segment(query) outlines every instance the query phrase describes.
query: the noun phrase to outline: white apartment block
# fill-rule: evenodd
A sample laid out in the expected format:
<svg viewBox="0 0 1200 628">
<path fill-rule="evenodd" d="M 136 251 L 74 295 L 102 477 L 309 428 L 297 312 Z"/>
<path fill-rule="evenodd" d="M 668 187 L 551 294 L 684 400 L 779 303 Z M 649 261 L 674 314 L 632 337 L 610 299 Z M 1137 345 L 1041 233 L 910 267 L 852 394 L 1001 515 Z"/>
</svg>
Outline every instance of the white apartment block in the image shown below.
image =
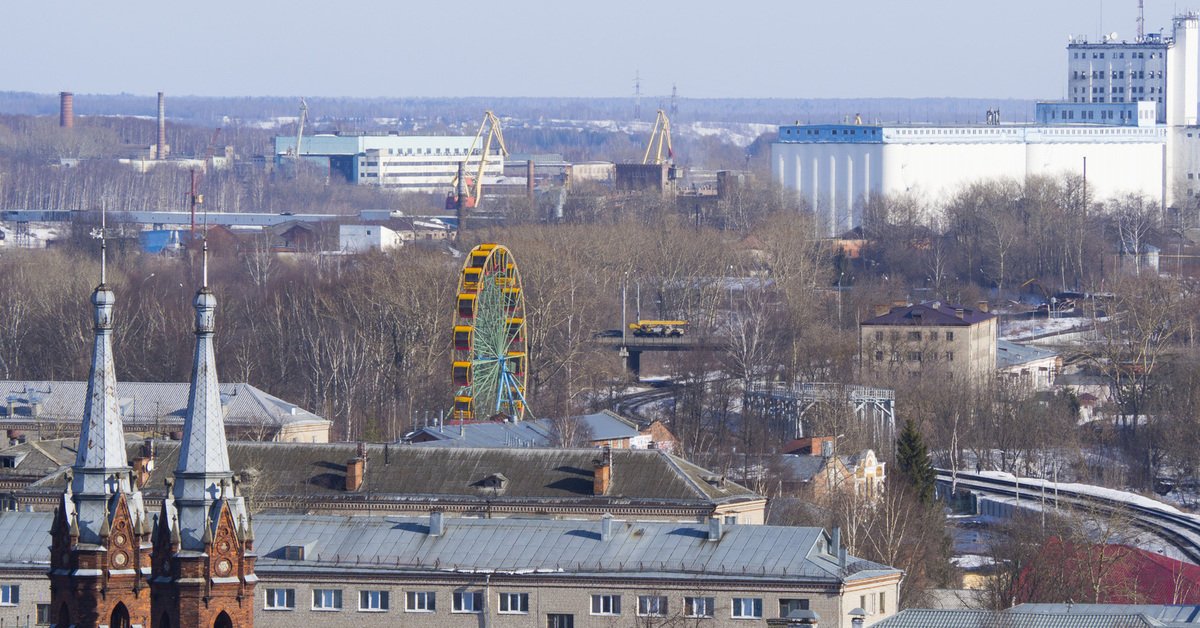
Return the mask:
<svg viewBox="0 0 1200 628">
<path fill-rule="evenodd" d="M 387 251 L 400 248 L 403 244 L 402 238 L 400 233 L 379 225 L 339 225 L 339 250 L 344 253 L 364 253 L 372 249 Z"/>
</svg>

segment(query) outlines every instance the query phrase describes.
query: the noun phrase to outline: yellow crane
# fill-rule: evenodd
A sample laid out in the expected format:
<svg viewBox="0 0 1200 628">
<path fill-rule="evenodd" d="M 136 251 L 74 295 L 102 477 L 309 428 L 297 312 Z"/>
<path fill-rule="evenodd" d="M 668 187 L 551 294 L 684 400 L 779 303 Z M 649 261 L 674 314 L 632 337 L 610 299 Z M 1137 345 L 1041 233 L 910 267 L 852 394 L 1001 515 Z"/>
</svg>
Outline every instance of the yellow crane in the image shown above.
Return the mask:
<svg viewBox="0 0 1200 628">
<path fill-rule="evenodd" d="M 664 140 L 666 144 L 668 157 L 666 161 L 673 160 L 673 150 L 671 142 L 670 122 L 663 110 L 659 109 L 657 112 L 657 118 L 644 157 L 643 164 L 660 164 L 664 163 L 662 152 Z M 651 150 L 655 150 L 655 158 L 653 162 L 650 159 Z"/>
<path fill-rule="evenodd" d="M 481 197 L 483 175 L 488 159 L 493 139 L 499 143 L 501 155 L 506 156 L 508 155 L 503 138 L 500 120 L 492 111 L 488 110 L 472 143 L 467 155 L 468 159 L 473 155 L 476 147 L 482 141 L 482 148 L 478 170 L 473 182 L 467 180 L 471 187 L 466 207 L 477 207 Z M 455 192 L 451 192 L 450 196 L 447 200 L 447 207 L 451 208 L 452 204 L 456 199 Z M 458 178 L 456 174 L 451 183 L 452 189 L 457 190 L 458 184 Z"/>
</svg>

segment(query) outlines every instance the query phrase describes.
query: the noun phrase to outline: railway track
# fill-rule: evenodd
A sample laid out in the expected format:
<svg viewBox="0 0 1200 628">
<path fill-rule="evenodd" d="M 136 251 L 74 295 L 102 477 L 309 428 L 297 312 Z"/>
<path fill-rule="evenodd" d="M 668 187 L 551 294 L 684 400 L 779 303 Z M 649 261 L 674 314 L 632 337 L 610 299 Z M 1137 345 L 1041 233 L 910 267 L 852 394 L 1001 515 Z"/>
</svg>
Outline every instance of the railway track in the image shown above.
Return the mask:
<svg viewBox="0 0 1200 628">
<path fill-rule="evenodd" d="M 1130 517 L 1136 527 L 1159 537 L 1178 550 L 1192 563 L 1200 565 L 1200 518 L 1189 514 L 1176 513 L 1127 500 L 1084 492 L 1055 483 L 1032 479 L 1028 479 L 1023 484 L 1019 480 L 959 472 L 957 476 L 957 487 L 983 495 L 1015 497 L 1018 502 L 1031 502 L 1039 505 L 1043 503 L 1056 507 L 1075 507 L 1084 506 L 1109 514 L 1124 514 Z M 938 469 L 938 483 L 949 485 L 952 479 L 949 470 Z"/>
</svg>

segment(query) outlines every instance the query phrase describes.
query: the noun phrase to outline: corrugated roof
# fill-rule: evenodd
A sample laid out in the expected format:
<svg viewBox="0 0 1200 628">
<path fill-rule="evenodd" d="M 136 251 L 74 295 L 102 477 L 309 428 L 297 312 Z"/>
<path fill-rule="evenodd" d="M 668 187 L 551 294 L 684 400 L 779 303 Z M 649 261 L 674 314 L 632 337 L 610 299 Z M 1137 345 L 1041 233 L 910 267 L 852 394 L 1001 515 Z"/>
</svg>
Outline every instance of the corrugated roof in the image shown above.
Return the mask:
<svg viewBox="0 0 1200 628">
<path fill-rule="evenodd" d="M 1117 604 L 1055 604 L 1043 603 L 1039 604 L 1028 603 L 1015 606 L 1010 611 L 1018 613 L 1057 614 L 1108 614 L 1127 615 L 1140 614 L 1162 622 L 1169 626 L 1179 626 L 1200 623 L 1200 605 L 1186 604 L 1152 605 Z"/>
<path fill-rule="evenodd" d="M 0 381 L 0 396 L 5 402 L 4 407 L 13 403 L 14 416 L 8 416 L 6 408 L 0 422 L 9 423 L 32 420 L 32 402 L 40 404 L 38 417 L 39 421 L 56 421 L 70 423 L 73 432 L 78 434 L 78 426 L 82 418 L 88 382 L 30 381 Z M 327 425 L 329 421 L 244 383 L 227 383 L 219 385 L 227 423 L 233 425 L 267 425 L 279 427 L 318 423 Z M 187 406 L 190 384 L 186 382 L 173 383 L 117 382 L 117 393 L 121 416 L 127 426 L 132 423 L 148 425 L 182 423 Z"/>
<path fill-rule="evenodd" d="M 1058 355 L 1054 352 L 1031 346 L 1021 345 L 1005 340 L 997 340 L 997 368 L 1003 369 L 1022 364 L 1054 357 Z"/>
<path fill-rule="evenodd" d="M 908 609 L 874 624 L 872 628 L 1116 628 L 1161 627 L 1162 623 L 1142 614 L 1049 614 L 1021 613 L 1009 611 Z"/>
<path fill-rule="evenodd" d="M 511 422 L 492 421 L 486 422 L 470 422 L 433 427 L 426 427 L 416 431 L 411 437 L 427 436 L 438 440 L 415 443 L 424 446 L 457 447 L 555 447 L 555 419 L 537 419 Z M 609 411 L 573 417 L 586 427 L 589 441 L 617 440 L 637 437 L 641 434 L 634 424 Z"/>
<path fill-rule="evenodd" d="M 231 470 L 267 479 L 268 494 L 311 497 L 362 496 L 390 499 L 444 497 L 479 499 L 587 500 L 601 503 L 607 500 L 637 500 L 687 504 L 711 503 L 728 499 L 761 498 L 748 489 L 660 450 L 612 450 L 611 486 L 605 497 L 593 497 L 594 462 L 602 456 L 598 449 L 510 448 L 432 448 L 402 445 L 367 445 L 362 488 L 356 492 L 345 491 L 346 462 L 358 454 L 356 443 L 231 442 L 228 446 Z M 177 467 L 179 442 L 155 441 L 154 468 L 143 490 L 152 497 L 161 494 L 164 479 Z M 61 490 L 64 483 L 62 472 L 33 485 L 33 490 Z M 499 473 L 506 478 L 503 488 L 494 486 L 485 480 Z M 129 457 L 136 457 L 137 443 L 128 444 Z"/>
<path fill-rule="evenodd" d="M 944 326 L 970 326 L 996 317 L 995 314 L 957 304 L 935 301 L 930 301 L 910 306 L 894 308 L 889 313 L 861 322 L 863 326 L 878 325 Z M 957 309 L 963 310 L 963 318 L 957 318 Z"/>
<path fill-rule="evenodd" d="M 900 570 L 849 557 L 846 569 L 841 569 L 833 556 L 820 552 L 816 542 L 826 537 L 821 528 L 753 525 L 726 525 L 719 541 L 709 541 L 706 525 L 613 520 L 610 538 L 602 541 L 600 521 L 445 518 L 442 536 L 429 536 L 429 517 L 411 517 L 263 515 L 255 518 L 257 570 L 260 574 L 344 568 L 410 571 L 456 572 L 638 573 L 647 576 L 735 577 L 837 582 L 900 575 Z M 29 564 L 47 561 L 51 513 L 0 512 L 0 564 Z M 304 561 L 284 560 L 284 547 L 309 545 Z"/>
</svg>

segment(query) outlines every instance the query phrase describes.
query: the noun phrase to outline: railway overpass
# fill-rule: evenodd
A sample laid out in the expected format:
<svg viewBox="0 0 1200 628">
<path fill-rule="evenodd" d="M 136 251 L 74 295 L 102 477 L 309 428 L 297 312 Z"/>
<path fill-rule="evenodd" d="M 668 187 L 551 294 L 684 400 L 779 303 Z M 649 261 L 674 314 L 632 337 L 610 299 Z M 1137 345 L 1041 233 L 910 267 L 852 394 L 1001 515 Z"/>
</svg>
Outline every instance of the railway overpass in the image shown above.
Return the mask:
<svg viewBox="0 0 1200 628">
<path fill-rule="evenodd" d="M 641 353 L 646 352 L 667 351 L 707 351 L 718 352 L 728 350 L 727 341 L 718 338 L 687 335 L 674 337 L 637 336 L 631 333 L 622 336 L 621 330 L 609 330 L 595 335 L 590 342 L 595 345 L 616 350 L 623 359 L 625 368 L 636 376 L 640 376 Z"/>
</svg>

